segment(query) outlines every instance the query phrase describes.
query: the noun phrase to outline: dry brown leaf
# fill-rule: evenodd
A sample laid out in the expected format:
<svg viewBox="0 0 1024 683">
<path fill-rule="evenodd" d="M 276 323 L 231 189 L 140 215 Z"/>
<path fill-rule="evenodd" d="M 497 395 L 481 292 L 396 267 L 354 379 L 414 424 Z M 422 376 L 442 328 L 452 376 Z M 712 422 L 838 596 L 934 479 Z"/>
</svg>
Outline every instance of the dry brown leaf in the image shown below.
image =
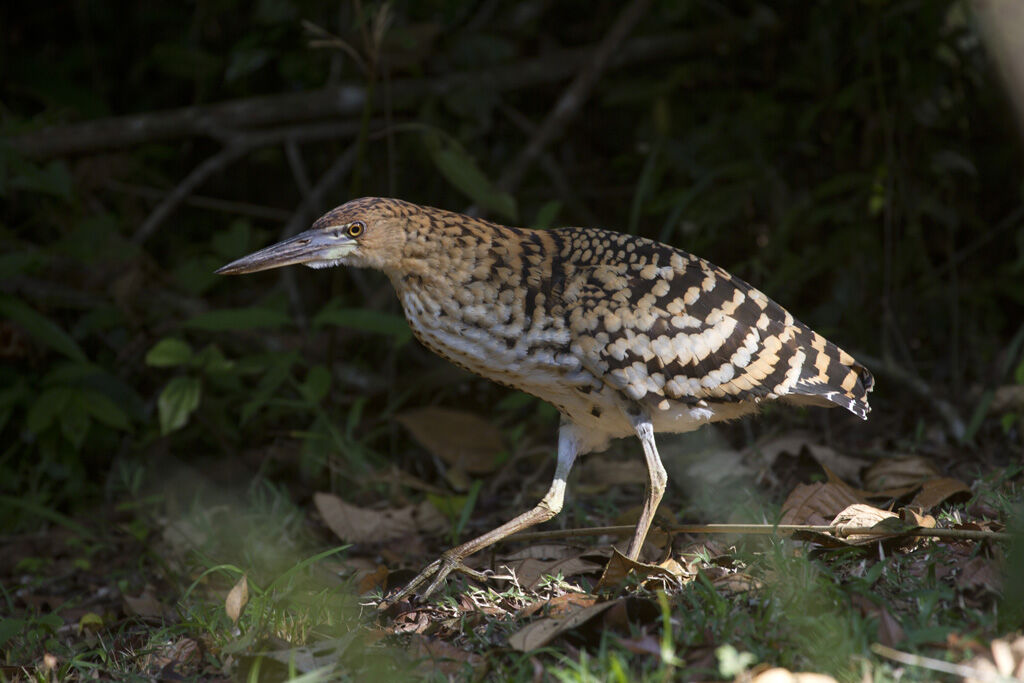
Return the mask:
<svg viewBox="0 0 1024 683">
<path fill-rule="evenodd" d="M 583 593 L 568 593 L 546 600 L 538 600 L 528 605 L 517 613 L 517 619 L 524 619 L 541 610 L 546 617 L 556 617 L 582 607 L 588 607 L 596 603 L 596 596 Z"/>
<path fill-rule="evenodd" d="M 888 520 L 900 521 L 898 515 L 889 511 L 882 510 L 866 504 L 854 504 L 840 512 L 829 525 L 835 527 L 837 535 L 845 542 L 852 545 L 870 544 L 884 539 L 887 536 L 872 534 L 858 534 L 844 535 L 844 529 L 851 528 L 875 527 Z M 893 535 L 898 535 L 900 530 L 894 530 Z"/>
<path fill-rule="evenodd" d="M 168 618 L 173 615 L 172 610 L 157 599 L 155 595 L 155 588 L 150 585 L 146 585 L 143 591 L 139 596 L 135 597 L 123 594 L 124 612 L 130 616 Z"/>
<path fill-rule="evenodd" d="M 861 502 L 850 487 L 830 481 L 826 483 L 801 484 L 794 488 L 782 506 L 781 524 L 798 524 L 827 525 L 834 516 L 851 505 Z"/>
<path fill-rule="evenodd" d="M 913 498 L 910 505 L 919 507 L 925 510 L 929 510 L 950 499 L 956 497 L 965 500 L 971 496 L 971 490 L 969 486 L 960 480 L 952 478 L 939 478 L 926 481 L 922 484 L 921 489 Z"/>
<path fill-rule="evenodd" d="M 380 564 L 373 570 L 362 575 L 357 582 L 357 590 L 360 595 L 365 595 L 373 592 L 379 589 L 383 591 L 386 588 L 389 571 L 386 565 Z"/>
<path fill-rule="evenodd" d="M 174 642 L 160 647 L 154 651 L 147 654 L 142 658 L 141 663 L 143 670 L 166 670 L 170 669 L 177 670 L 177 674 L 186 673 L 203 662 L 203 647 L 201 642 L 192 638 L 182 638 Z"/>
<path fill-rule="evenodd" d="M 229 592 L 225 600 L 225 610 L 230 619 L 236 624 L 248 600 L 249 596 L 247 582 L 247 577 L 243 574 Z"/>
<path fill-rule="evenodd" d="M 901 456 L 886 458 L 875 462 L 864 472 L 863 479 L 865 487 L 871 491 L 878 491 L 916 485 L 939 477 L 939 473 L 929 460 L 920 456 Z"/>
<path fill-rule="evenodd" d="M 576 628 L 609 609 L 622 599 L 619 599 L 570 610 L 566 616 L 558 618 L 545 618 L 532 622 L 509 637 L 509 646 L 518 651 L 525 652 L 543 647 L 562 634 Z"/>
<path fill-rule="evenodd" d="M 751 683 L 837 683 L 836 679 L 830 676 L 824 674 L 803 672 L 799 673 L 795 673 L 783 668 L 772 668 L 758 674 L 753 678 Z"/>
<path fill-rule="evenodd" d="M 639 575 L 641 579 L 659 578 L 673 585 L 678 585 L 682 579 L 670 570 L 657 565 L 643 563 L 631 560 L 616 549 L 609 560 L 595 589 L 596 591 L 607 590 L 619 586 L 631 572 Z"/>
<path fill-rule="evenodd" d="M 319 492 L 314 495 L 314 504 L 327 525 L 341 540 L 358 543 L 378 543 L 418 533 L 437 533 L 447 528 L 448 524 L 443 515 L 427 500 L 420 504 L 395 509 L 383 510 L 364 509 L 347 503 L 334 494 Z"/>
<path fill-rule="evenodd" d="M 790 432 L 783 436 L 773 438 L 755 445 L 750 449 L 759 456 L 766 466 L 770 467 L 781 453 L 799 454 L 804 448 L 821 465 L 830 469 L 846 480 L 855 480 L 863 468 L 869 464 L 868 460 L 844 454 L 822 444 L 810 434 L 806 432 Z"/>
<path fill-rule="evenodd" d="M 420 668 L 423 673 L 430 673 L 439 672 L 447 676 L 452 676 L 463 670 L 466 665 L 475 671 L 486 662 L 481 655 L 463 650 L 442 640 L 419 635 L 410 642 L 410 653 L 415 657 L 424 660 L 421 664 Z"/>
<path fill-rule="evenodd" d="M 978 556 L 960 563 L 956 579 L 957 586 L 961 589 L 981 589 L 985 591 L 998 592 L 1001 588 L 1001 576 L 995 561 L 989 558 Z"/>
<path fill-rule="evenodd" d="M 396 419 L 411 432 L 413 436 L 425 449 L 451 466 L 472 474 L 481 474 L 493 471 L 500 463 L 500 456 L 504 449 L 500 430 L 492 424 L 472 413 L 436 407 L 428 407 L 396 415 Z"/>
<path fill-rule="evenodd" d="M 522 588 L 529 590 L 534 589 L 545 576 L 556 576 L 560 574 L 565 578 L 581 574 L 595 573 L 601 571 L 603 565 L 576 557 L 571 557 L 552 561 L 546 561 L 529 558 L 507 565 L 515 574 L 517 580 Z"/>
<path fill-rule="evenodd" d="M 899 516 L 902 521 L 915 527 L 922 528 L 935 528 L 937 525 L 937 521 L 932 515 L 924 514 L 920 508 L 904 507 L 899 510 Z"/>
</svg>

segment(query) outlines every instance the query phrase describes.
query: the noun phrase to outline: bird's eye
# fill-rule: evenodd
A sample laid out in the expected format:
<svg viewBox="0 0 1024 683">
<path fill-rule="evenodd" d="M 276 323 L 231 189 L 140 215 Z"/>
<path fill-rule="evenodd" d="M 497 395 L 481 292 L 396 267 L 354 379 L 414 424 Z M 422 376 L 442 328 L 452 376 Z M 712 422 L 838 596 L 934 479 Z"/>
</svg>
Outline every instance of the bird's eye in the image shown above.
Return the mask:
<svg viewBox="0 0 1024 683">
<path fill-rule="evenodd" d="M 349 237 L 356 238 L 363 234 L 366 226 L 362 221 L 356 221 L 351 223 L 350 223 L 347 229 L 347 233 Z"/>
</svg>

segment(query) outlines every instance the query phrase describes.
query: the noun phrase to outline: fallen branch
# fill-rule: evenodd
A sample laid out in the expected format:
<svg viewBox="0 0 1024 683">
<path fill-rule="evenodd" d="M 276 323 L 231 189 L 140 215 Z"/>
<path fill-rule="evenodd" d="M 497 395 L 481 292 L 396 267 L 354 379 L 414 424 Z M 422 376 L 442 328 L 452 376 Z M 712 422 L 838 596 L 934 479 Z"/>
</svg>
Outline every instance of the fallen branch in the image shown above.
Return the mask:
<svg viewBox="0 0 1024 683">
<path fill-rule="evenodd" d="M 362 110 L 367 92 L 361 85 L 347 84 L 306 92 L 263 96 L 157 112 L 108 118 L 67 125 L 50 126 L 15 136 L 6 141 L 17 151 L 29 157 L 46 158 L 95 153 L 142 144 L 202 136 L 225 140 L 233 132 L 265 126 L 291 125 L 327 118 L 334 119 L 357 116 Z M 417 107 L 424 97 L 443 95 L 462 88 L 480 87 L 496 91 L 513 90 L 561 81 L 574 75 L 593 57 L 594 47 L 589 46 L 566 50 L 502 67 L 442 77 L 431 76 L 420 79 L 401 79 L 390 84 L 390 96 L 396 109 Z M 608 63 L 614 67 L 677 57 L 686 53 L 700 53 L 729 38 L 730 31 L 711 35 L 706 32 L 676 33 L 634 39 L 624 43 Z"/>
<path fill-rule="evenodd" d="M 799 532 L 806 532 L 832 534 L 838 538 L 863 535 L 885 537 L 934 537 L 964 540 L 979 540 L 1010 541 L 1011 534 L 1005 532 L 936 528 L 922 528 L 899 531 L 875 527 L 853 527 L 842 525 L 783 525 L 761 524 L 702 524 L 698 525 L 683 525 L 664 529 L 665 533 L 724 534 L 787 536 Z M 531 541 L 565 537 L 615 535 L 631 535 L 636 527 L 623 525 L 522 533 L 510 536 L 510 540 Z"/>
</svg>

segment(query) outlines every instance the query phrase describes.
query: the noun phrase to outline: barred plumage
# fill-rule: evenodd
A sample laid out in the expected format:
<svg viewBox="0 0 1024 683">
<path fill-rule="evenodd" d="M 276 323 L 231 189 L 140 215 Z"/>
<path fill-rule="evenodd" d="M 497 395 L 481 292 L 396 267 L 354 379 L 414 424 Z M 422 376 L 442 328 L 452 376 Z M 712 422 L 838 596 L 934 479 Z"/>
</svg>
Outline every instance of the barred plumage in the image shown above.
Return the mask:
<svg viewBox="0 0 1024 683">
<path fill-rule="evenodd" d="M 400 594 L 405 595 L 433 576 L 428 595 L 453 568 L 468 572 L 461 559 L 506 535 L 553 516 L 561 506 L 565 477 L 577 454 L 605 447 L 609 439 L 637 435 L 643 443 L 652 484 L 628 554 L 636 559 L 664 487 L 665 476 L 654 442 L 654 432 L 686 432 L 707 423 L 752 413 L 765 400 L 842 406 L 864 419 L 869 411 L 867 396 L 873 385 L 872 375 L 849 355 L 800 322 L 760 291 L 699 257 L 652 240 L 594 228 L 566 228 L 542 231 L 505 227 L 483 220 L 393 199 L 363 198 L 340 206 L 319 219 L 308 232 L 227 265 L 218 272 L 241 273 L 298 263 L 320 268 L 341 264 L 379 268 L 390 277 L 415 336 L 432 351 L 477 374 L 535 395 L 555 405 L 563 416 L 555 481 L 539 506 L 496 530 L 446 553 Z"/>
</svg>

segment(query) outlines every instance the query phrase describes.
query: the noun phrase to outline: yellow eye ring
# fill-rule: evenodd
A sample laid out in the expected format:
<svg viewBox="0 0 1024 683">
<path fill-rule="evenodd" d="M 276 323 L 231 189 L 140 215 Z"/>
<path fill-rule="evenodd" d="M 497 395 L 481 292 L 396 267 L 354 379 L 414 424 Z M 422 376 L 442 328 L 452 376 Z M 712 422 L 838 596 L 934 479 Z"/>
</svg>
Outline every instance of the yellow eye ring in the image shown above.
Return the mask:
<svg viewBox="0 0 1024 683">
<path fill-rule="evenodd" d="M 361 221 L 355 221 L 348 225 L 347 232 L 348 236 L 352 238 L 356 238 L 363 234 L 366 228 L 365 224 Z"/>
</svg>

